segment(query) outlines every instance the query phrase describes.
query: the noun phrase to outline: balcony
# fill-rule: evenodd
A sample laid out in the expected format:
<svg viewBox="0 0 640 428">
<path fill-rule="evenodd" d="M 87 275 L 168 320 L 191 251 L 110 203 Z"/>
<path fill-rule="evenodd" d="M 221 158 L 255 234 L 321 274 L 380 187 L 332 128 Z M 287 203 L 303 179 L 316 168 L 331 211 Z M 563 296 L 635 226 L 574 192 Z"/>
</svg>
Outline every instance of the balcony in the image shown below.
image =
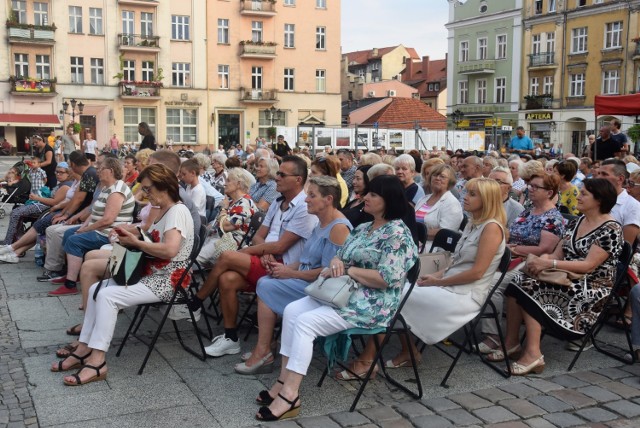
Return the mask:
<svg viewBox="0 0 640 428">
<path fill-rule="evenodd" d="M 160 3 L 159 2 L 158 0 L 118 0 L 118 4 L 123 5 L 127 5 L 146 6 L 156 6 Z"/>
<path fill-rule="evenodd" d="M 37 26 L 25 24 L 21 24 L 14 22 L 7 22 L 7 26 L 9 43 L 16 44 L 29 44 L 54 45 L 55 41 L 55 32 L 56 28 L 55 25 L 47 26 Z"/>
<path fill-rule="evenodd" d="M 11 92 L 13 95 L 32 96 L 55 97 L 56 95 L 55 87 L 56 79 L 50 79 L 24 78 L 19 76 L 17 77 L 12 77 L 8 80 L 12 85 Z"/>
<path fill-rule="evenodd" d="M 524 97 L 525 101 L 525 110 L 544 109 L 548 109 L 552 108 L 553 96 L 549 95 L 528 95 Z"/>
<path fill-rule="evenodd" d="M 245 90 L 244 88 L 240 88 L 240 101 L 246 103 L 252 103 L 256 104 L 265 103 L 273 103 L 279 99 L 277 97 L 278 93 L 276 89 L 269 90 L 255 89 Z"/>
<path fill-rule="evenodd" d="M 459 104 L 455 107 L 468 116 L 484 116 L 491 115 L 497 112 L 508 112 L 510 108 L 508 104 L 481 103 L 475 103 L 471 104 Z"/>
<path fill-rule="evenodd" d="M 636 46 L 634 50 L 632 52 L 632 58 L 634 61 L 639 60 L 640 60 L 640 42 L 636 42 Z"/>
<path fill-rule="evenodd" d="M 241 51 L 239 56 L 243 58 L 266 59 L 275 59 L 276 55 L 276 43 L 270 42 L 261 42 L 245 41 L 241 41 L 240 43 Z"/>
<path fill-rule="evenodd" d="M 529 54 L 529 68 L 536 68 L 540 69 L 547 68 L 555 68 L 557 65 L 554 58 L 554 52 L 543 52 L 545 53 Z"/>
<path fill-rule="evenodd" d="M 254 16 L 269 17 L 276 16 L 275 1 L 265 0 L 264 1 L 258 0 L 241 0 L 241 7 L 240 11 L 241 15 L 250 16 Z"/>
<path fill-rule="evenodd" d="M 458 74 L 470 75 L 479 74 L 494 74 L 496 67 L 496 60 L 477 60 L 475 61 L 469 61 L 463 62 L 458 64 Z"/>
<path fill-rule="evenodd" d="M 153 52 L 160 52 L 159 41 L 159 36 L 150 36 L 135 34 L 118 34 L 118 44 L 121 51 Z"/>
<path fill-rule="evenodd" d="M 120 98 L 125 99 L 148 100 L 161 100 L 160 91 L 163 86 L 162 82 L 152 81 L 122 81 L 119 83 L 120 89 Z"/>
</svg>

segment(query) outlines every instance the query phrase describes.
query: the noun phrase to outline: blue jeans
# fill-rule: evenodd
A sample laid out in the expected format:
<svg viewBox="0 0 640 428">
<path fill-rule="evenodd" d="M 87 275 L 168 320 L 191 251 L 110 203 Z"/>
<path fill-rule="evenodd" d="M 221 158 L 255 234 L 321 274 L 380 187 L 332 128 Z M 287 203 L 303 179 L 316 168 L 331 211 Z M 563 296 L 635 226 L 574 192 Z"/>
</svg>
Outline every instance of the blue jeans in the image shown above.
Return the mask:
<svg viewBox="0 0 640 428">
<path fill-rule="evenodd" d="M 91 231 L 78 234 L 77 235 L 73 229 L 66 232 L 64 236 L 64 250 L 67 254 L 81 258 L 88 252 L 92 250 L 99 249 L 101 246 L 109 243 L 109 238 L 94 231 Z"/>
<path fill-rule="evenodd" d="M 640 284 L 636 284 L 630 291 L 629 296 L 629 301 L 631 306 L 632 312 L 631 339 L 634 349 L 640 349 Z"/>
</svg>

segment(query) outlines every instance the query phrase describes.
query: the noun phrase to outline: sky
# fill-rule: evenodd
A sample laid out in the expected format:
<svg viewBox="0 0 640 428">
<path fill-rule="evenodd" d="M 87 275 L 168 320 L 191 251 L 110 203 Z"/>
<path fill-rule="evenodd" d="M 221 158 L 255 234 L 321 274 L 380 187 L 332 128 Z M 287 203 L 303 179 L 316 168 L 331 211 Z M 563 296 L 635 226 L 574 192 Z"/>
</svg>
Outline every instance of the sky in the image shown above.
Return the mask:
<svg viewBox="0 0 640 428">
<path fill-rule="evenodd" d="M 447 50 L 447 31 L 444 26 L 448 19 L 448 0 L 342 0 L 342 39 L 341 44 L 343 53 L 347 52 L 392 46 L 401 44 L 407 47 L 414 47 L 420 56 L 428 56 L 432 59 L 443 59 Z"/>
</svg>

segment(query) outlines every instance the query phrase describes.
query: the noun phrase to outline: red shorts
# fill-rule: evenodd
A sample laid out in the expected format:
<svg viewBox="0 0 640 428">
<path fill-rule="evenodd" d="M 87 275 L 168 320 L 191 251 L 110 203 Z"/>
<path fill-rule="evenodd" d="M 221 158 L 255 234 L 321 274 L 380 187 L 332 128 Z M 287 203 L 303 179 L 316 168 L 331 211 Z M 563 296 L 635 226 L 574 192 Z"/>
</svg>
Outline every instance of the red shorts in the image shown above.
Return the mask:
<svg viewBox="0 0 640 428">
<path fill-rule="evenodd" d="M 270 273 L 262 266 L 261 262 L 260 257 L 252 255 L 251 258 L 249 271 L 245 279 L 249 284 L 245 291 L 255 292 L 258 280 L 264 276 L 268 275 Z"/>
</svg>

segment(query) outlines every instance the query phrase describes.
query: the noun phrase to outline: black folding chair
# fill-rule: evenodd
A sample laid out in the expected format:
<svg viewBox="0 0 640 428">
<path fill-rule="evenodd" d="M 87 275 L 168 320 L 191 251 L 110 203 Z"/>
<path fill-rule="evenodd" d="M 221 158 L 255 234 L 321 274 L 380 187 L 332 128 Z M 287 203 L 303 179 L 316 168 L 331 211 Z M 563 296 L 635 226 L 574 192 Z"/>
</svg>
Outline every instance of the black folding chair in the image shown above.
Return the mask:
<svg viewBox="0 0 640 428">
<path fill-rule="evenodd" d="M 444 250 L 453 253 L 460 238 L 462 236 L 460 232 L 448 229 L 440 229 L 436 234 L 429 252 L 433 252 L 435 248 L 440 248 Z"/>
<path fill-rule="evenodd" d="M 419 253 L 423 253 L 425 251 L 427 240 L 428 242 L 428 230 L 426 224 L 422 222 L 416 222 L 418 241 L 418 249 Z"/>
<path fill-rule="evenodd" d="M 567 213 L 561 213 L 562 217 L 567 221 L 567 224 L 579 218 L 579 216 L 574 215 Z"/>
<path fill-rule="evenodd" d="M 146 344 L 148 349 L 138 373 L 141 376 L 159 336 L 171 310 L 173 305 L 185 304 L 188 298 L 187 291 L 182 285 L 188 275 L 197 255 L 200 251 L 203 241 L 202 237 L 207 235 L 206 225 L 202 224 L 198 235 L 194 236 L 194 242 L 192 250 L 189 257 L 189 264 L 179 279 L 172 297 L 169 302 L 159 304 L 167 307 L 159 323 L 155 333 L 151 341 L 147 343 L 135 334 L 146 317 L 149 309 L 156 304 L 142 304 L 137 307 L 133 318 L 118 350 L 116 354 L 119 357 L 129 337 L 133 333 L 142 342 Z M 187 307 L 190 315 L 192 325 L 199 343 L 199 352 L 197 352 L 185 344 L 178 328 L 176 321 L 172 320 L 174 330 L 181 345 L 185 350 L 203 361 L 207 360 L 202 337 L 202 333 L 197 324 L 192 309 Z M 205 322 L 209 325 L 205 316 Z"/>
<path fill-rule="evenodd" d="M 376 353 L 367 372 L 361 380 L 361 385 L 351 406 L 349 411 L 353 412 L 371 377 L 377 362 L 379 362 L 382 371 L 387 380 L 393 385 L 400 389 L 415 399 L 420 399 L 423 394 L 422 386 L 418 371 L 416 357 L 413 352 L 412 347 L 409 347 L 410 358 L 416 382 L 417 392 L 411 390 L 401 383 L 392 378 L 388 373 L 385 366 L 382 354 L 385 347 L 393 334 L 403 335 L 408 342 L 410 339 L 410 328 L 402 316 L 401 312 L 416 283 L 420 269 L 420 262 L 418 259 L 414 265 L 407 274 L 407 280 L 409 284 L 407 291 L 397 307 L 396 311 L 387 328 L 381 328 L 373 329 L 363 332 L 363 329 L 350 329 L 331 336 L 352 335 L 371 336 L 376 348 Z M 320 388 L 329 371 L 329 365 L 327 365 L 317 385 Z M 353 375 L 356 376 L 347 366 L 338 362 L 339 365 Z M 380 344 L 378 341 L 378 334 L 384 334 L 384 338 Z"/>
<path fill-rule="evenodd" d="M 206 222 L 207 224 L 215 220 L 219 211 L 219 210 L 215 205 L 215 198 L 212 196 L 207 195 L 206 198 L 206 204 L 205 208 L 206 216 Z"/>
<path fill-rule="evenodd" d="M 618 261 L 615 280 L 610 293 L 605 300 L 603 308 L 596 320 L 584 337 L 581 341 L 581 345 L 579 349 L 568 367 L 568 371 L 571 371 L 585 347 L 590 340 L 596 350 L 617 360 L 629 364 L 636 362 L 635 353 L 633 349 L 630 332 L 630 327 L 625 324 L 624 319 L 624 306 L 620 291 L 623 287 L 628 268 L 633 256 L 632 246 L 627 242 L 624 242 L 622 252 Z M 604 326 L 608 318 L 615 313 L 617 318 L 622 320 L 628 348 L 624 348 L 605 342 L 597 341 L 596 337 Z M 605 348 L 612 348 L 630 353 L 631 359 Z"/>
<path fill-rule="evenodd" d="M 511 261 L 511 253 L 509 249 L 505 247 L 504 253 L 499 264 L 498 269 L 500 276 L 490 291 L 477 316 L 463 327 L 463 330 L 465 338 L 462 344 L 453 344 L 459 349 L 455 356 L 451 354 L 443 348 L 437 345 L 435 346 L 447 355 L 454 358 L 446 374 L 441 383 L 441 386 L 448 387 L 446 383 L 463 352 L 470 353 L 472 348 L 468 349 L 467 346 L 473 344 L 478 350 L 478 342 L 475 332 L 478 325 L 482 319 L 493 319 L 496 325 L 503 353 L 504 353 L 507 370 L 506 372 L 502 370 L 492 362 L 487 360 L 483 354 L 479 354 L 482 361 L 495 371 L 505 377 L 511 376 L 510 368 L 510 364 L 498 315 L 499 313 L 491 299 L 496 290 L 500 285 L 504 278 Z"/>
</svg>

